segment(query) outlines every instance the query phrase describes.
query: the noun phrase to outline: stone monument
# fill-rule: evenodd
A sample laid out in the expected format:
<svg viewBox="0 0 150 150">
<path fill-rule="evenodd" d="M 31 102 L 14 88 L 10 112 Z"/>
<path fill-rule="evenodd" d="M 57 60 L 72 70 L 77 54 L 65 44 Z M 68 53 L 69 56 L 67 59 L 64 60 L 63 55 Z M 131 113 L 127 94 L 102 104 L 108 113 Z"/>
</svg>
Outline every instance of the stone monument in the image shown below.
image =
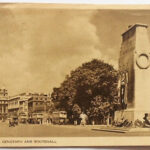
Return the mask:
<svg viewBox="0 0 150 150">
<path fill-rule="evenodd" d="M 144 24 L 136 24 L 132 26 L 129 26 L 128 30 L 122 34 L 122 41 L 120 54 L 119 63 L 119 72 L 120 76 L 118 89 L 119 93 L 120 100 L 122 105 L 122 110 L 120 111 L 116 111 L 115 114 L 115 120 L 121 119 L 122 117 L 129 120 L 133 122 L 138 119 L 142 121 L 145 114 L 145 113 L 149 113 L 150 115 L 150 45 L 147 30 L 148 26 Z"/>
</svg>

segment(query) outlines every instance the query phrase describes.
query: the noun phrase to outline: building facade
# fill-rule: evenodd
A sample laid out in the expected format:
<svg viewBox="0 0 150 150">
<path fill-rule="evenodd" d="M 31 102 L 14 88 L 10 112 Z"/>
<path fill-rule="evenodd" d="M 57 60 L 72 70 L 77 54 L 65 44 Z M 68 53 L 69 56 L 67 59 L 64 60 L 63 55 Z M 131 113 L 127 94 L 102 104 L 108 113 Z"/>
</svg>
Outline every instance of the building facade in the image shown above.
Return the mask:
<svg viewBox="0 0 150 150">
<path fill-rule="evenodd" d="M 5 121 L 7 117 L 8 113 L 8 99 L 9 99 L 8 95 L 8 91 L 5 89 L 0 89 L 0 120 L 1 120 Z"/>
<path fill-rule="evenodd" d="M 9 117 L 18 118 L 19 121 L 22 122 L 27 122 L 25 121 L 30 120 L 32 124 L 33 123 L 33 119 L 40 123 L 43 123 L 44 119 L 47 118 L 48 118 L 48 110 L 51 102 L 50 98 L 51 97 L 46 94 L 32 93 L 23 93 L 9 98 L 8 107 L 8 111 Z"/>
<path fill-rule="evenodd" d="M 31 97 L 25 94 L 19 94 L 21 95 L 14 96 L 9 98 L 8 107 L 8 113 L 10 118 L 16 118 L 20 121 L 18 122 L 26 122 L 28 118 L 28 101 Z"/>
<path fill-rule="evenodd" d="M 13 96 L 9 98 L 8 105 L 8 113 L 9 115 L 8 114 L 9 117 L 16 116 L 16 118 L 19 114 L 19 104 L 20 96 L 19 95 L 17 96 Z"/>
<path fill-rule="evenodd" d="M 30 101 L 29 99 L 28 103 L 29 117 L 33 119 L 35 119 L 40 123 L 42 124 L 43 123 L 47 121 L 48 115 L 49 114 L 48 111 L 50 106 L 51 100 L 49 95 L 42 93 L 33 93 L 35 94 L 30 94 L 31 96 Z"/>
</svg>

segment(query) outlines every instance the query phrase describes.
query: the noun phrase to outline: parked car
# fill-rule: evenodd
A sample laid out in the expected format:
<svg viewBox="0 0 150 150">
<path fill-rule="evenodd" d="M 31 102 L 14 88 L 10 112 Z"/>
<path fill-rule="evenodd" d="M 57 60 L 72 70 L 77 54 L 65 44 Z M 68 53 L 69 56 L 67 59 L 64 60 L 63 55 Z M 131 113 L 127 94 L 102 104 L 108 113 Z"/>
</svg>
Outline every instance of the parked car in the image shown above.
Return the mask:
<svg viewBox="0 0 150 150">
<path fill-rule="evenodd" d="M 9 127 L 13 126 L 14 128 L 17 124 L 18 126 L 18 120 L 19 119 L 15 118 L 11 117 L 13 118 L 9 118 Z"/>
</svg>

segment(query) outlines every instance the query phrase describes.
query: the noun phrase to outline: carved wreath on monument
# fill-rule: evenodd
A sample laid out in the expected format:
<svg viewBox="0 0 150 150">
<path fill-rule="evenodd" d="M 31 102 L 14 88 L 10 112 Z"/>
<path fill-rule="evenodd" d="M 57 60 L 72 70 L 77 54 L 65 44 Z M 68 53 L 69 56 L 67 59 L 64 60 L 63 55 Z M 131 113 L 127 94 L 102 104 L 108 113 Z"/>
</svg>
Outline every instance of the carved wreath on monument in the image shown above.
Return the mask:
<svg viewBox="0 0 150 150">
<path fill-rule="evenodd" d="M 137 55 L 136 62 L 137 66 L 141 69 L 145 69 L 149 68 L 150 64 L 150 60 L 149 55 L 145 53 L 140 53 L 142 54 Z"/>
</svg>

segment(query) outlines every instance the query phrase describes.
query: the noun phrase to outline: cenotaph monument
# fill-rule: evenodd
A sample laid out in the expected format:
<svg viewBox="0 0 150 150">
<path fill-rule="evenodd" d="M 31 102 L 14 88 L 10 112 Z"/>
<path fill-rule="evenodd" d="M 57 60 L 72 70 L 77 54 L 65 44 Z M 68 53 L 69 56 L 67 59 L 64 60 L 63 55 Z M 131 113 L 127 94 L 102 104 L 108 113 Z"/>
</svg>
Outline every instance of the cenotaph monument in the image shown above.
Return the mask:
<svg viewBox="0 0 150 150">
<path fill-rule="evenodd" d="M 120 54 L 119 63 L 119 72 L 120 76 L 118 89 L 119 87 L 119 93 L 120 101 L 122 105 L 122 110 L 118 111 L 115 112 L 115 120 L 117 120 L 123 117 L 123 118 L 128 119 L 128 120 L 133 122 L 138 119 L 142 121 L 143 121 L 143 118 L 146 113 L 150 114 L 150 45 L 148 36 L 148 32 L 147 30 L 148 26 L 144 24 L 136 24 L 132 26 L 129 26 L 128 30 L 122 34 L 122 41 Z"/>
</svg>

